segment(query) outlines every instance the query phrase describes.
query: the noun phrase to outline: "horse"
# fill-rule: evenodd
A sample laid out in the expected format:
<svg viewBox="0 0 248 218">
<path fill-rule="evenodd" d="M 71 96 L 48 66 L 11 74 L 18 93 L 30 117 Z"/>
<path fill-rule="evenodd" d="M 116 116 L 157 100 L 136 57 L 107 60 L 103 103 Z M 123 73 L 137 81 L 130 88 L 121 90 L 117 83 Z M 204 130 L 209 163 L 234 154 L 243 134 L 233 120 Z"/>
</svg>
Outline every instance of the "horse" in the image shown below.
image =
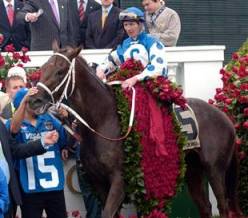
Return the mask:
<svg viewBox="0 0 248 218">
<path fill-rule="evenodd" d="M 191 98 L 187 100 L 189 105 L 193 110 L 199 125 L 199 136 L 201 147 L 187 151 L 185 155 L 187 167 L 186 178 L 190 193 L 198 208 L 201 218 L 207 218 L 211 217 L 211 205 L 207 195 L 204 190 L 205 186 L 203 177 L 205 174 L 216 196 L 220 217 L 227 218 L 230 211 L 234 211 L 238 218 L 241 213 L 238 205 L 237 194 L 237 158 L 235 150 L 235 130 L 230 120 L 224 113 L 200 99 Z M 41 68 L 42 73 L 40 79 L 39 92 L 29 98 L 29 107 L 33 109 L 37 114 L 42 113 L 47 110 L 50 102 L 61 101 L 60 96 L 64 93 L 67 100 L 67 104 L 81 116 L 91 126 L 102 134 L 111 138 L 119 138 L 121 130 L 114 96 L 111 88 L 106 85 L 99 80 L 93 71 L 79 54 L 81 49 L 68 47 L 60 49 L 55 42 L 53 45 L 54 54 L 49 59 Z M 121 141 L 111 141 L 97 135 L 83 125 L 80 125 L 80 134 L 83 140 L 80 156 L 86 171 L 91 179 L 92 183 L 104 205 L 102 213 L 102 218 L 113 218 L 118 211 L 125 196 L 124 189 L 124 183 L 122 174 L 124 153 L 121 145 Z M 70 70 L 74 70 L 74 74 L 70 79 L 67 73 Z M 65 94 L 71 90 L 70 94 Z"/>
</svg>

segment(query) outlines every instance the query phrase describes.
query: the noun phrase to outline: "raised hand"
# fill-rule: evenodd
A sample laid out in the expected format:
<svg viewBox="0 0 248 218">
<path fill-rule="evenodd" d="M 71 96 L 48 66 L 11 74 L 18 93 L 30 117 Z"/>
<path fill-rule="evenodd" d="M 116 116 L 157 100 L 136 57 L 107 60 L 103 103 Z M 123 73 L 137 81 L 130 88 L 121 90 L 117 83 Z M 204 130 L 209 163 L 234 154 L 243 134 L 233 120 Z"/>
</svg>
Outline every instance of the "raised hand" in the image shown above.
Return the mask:
<svg viewBox="0 0 248 218">
<path fill-rule="evenodd" d="M 37 21 L 39 16 L 40 15 L 36 12 L 32 13 L 27 13 L 26 16 L 26 20 L 27 22 L 31 22 L 32 23 Z"/>
</svg>

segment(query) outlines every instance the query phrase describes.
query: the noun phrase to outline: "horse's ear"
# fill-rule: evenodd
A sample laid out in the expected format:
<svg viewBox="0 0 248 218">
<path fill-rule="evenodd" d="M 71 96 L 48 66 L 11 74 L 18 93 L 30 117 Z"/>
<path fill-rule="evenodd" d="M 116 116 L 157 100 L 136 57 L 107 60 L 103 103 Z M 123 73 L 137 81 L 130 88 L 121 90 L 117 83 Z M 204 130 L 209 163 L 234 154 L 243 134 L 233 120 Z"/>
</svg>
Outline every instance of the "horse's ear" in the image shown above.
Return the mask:
<svg viewBox="0 0 248 218">
<path fill-rule="evenodd" d="M 67 47 L 67 53 L 68 57 L 72 59 L 76 57 L 77 57 L 80 52 L 82 48 L 80 47 L 73 48 L 71 47 Z"/>
<path fill-rule="evenodd" d="M 80 45 L 79 47 L 75 48 L 74 51 L 76 55 L 74 56 L 79 56 L 77 55 L 81 52 L 82 48 Z"/>
<path fill-rule="evenodd" d="M 59 50 L 59 46 L 57 40 L 55 40 L 57 39 L 53 40 L 52 45 L 52 49 L 54 52 L 58 52 Z"/>
</svg>

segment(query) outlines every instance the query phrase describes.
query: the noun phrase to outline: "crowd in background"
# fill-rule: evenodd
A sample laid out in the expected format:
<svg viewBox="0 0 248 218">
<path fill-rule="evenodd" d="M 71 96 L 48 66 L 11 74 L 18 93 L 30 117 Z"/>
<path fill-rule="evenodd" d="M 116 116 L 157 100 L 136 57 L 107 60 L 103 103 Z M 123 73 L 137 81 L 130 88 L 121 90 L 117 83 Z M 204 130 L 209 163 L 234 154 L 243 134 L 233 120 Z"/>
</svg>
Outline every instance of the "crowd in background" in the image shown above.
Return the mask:
<svg viewBox="0 0 248 218">
<path fill-rule="evenodd" d="M 114 50 L 110 53 L 111 60 L 109 64 L 118 64 L 130 56 L 129 50 L 134 48 L 133 40 L 139 41 L 135 45 L 146 47 L 143 54 L 149 57 L 145 61 L 146 69 L 137 77 L 131 78 L 123 83 L 123 88 L 130 88 L 138 81 L 152 74 L 167 75 L 167 67 L 164 52 L 164 46 L 176 46 L 181 29 L 180 19 L 177 13 L 172 9 L 168 8 L 163 0 L 141 0 L 146 15 L 138 15 L 144 12 L 134 9 L 126 11 L 123 15 L 136 14 L 140 19 L 128 19 L 121 16 L 122 10 L 115 5 L 113 0 L 101 0 L 100 4 L 93 0 L 0 0 L 0 33 L 4 37 L 0 47 L 3 52 L 7 45 L 13 44 L 17 51 L 25 47 L 32 51 L 51 50 L 53 41 L 56 40 L 61 48 L 68 46 L 80 46 L 87 49 L 98 49 L 109 48 Z M 62 150 L 65 146 L 66 138 L 63 127 L 52 117 L 47 114 L 36 117 L 27 105 L 27 97 L 38 92 L 35 88 L 29 90 L 25 89 L 26 81 L 26 73 L 22 67 L 14 67 L 9 70 L 6 81 L 6 95 L 1 95 L 0 148 L 0 195 L 0 217 L 15 217 L 16 205 L 22 204 L 22 218 L 39 218 L 44 208 L 50 217 L 66 218 L 66 212 L 63 188 L 63 175 L 61 167 L 61 154 L 64 160 L 68 154 Z M 52 174 L 58 184 L 51 184 L 47 187 L 37 184 L 31 177 L 39 176 L 37 169 L 40 159 L 37 155 L 42 153 L 44 161 L 49 156 L 54 156 L 54 167 Z M 101 204 L 92 196 L 91 191 L 87 189 L 84 196 L 88 218 L 97 218 L 101 216 Z M 24 153 L 19 153 L 11 147 L 7 155 L 5 149 L 11 138 L 10 134 L 15 137 L 15 142 L 9 143 L 29 146 L 30 143 L 36 143 L 33 149 L 27 148 Z M 110 66 L 100 65 L 96 73 L 102 80 L 104 76 L 103 68 L 110 70 Z M 15 173 L 12 156 L 22 158 L 18 164 L 19 169 Z M 30 175 L 30 168 L 26 166 L 32 162 L 36 168 Z M 24 180 L 20 174 L 28 174 L 29 181 Z M 14 188 L 12 182 L 17 186 L 17 181 L 21 184 L 21 188 Z M 81 186 L 82 191 L 87 185 L 87 181 Z M 42 132 L 53 132 L 45 136 Z M 4 97 L 7 103 L 2 105 Z M 9 184 L 9 193 L 5 190 Z M 9 134 L 3 124 L 5 122 Z M 53 143 L 57 146 L 47 146 Z M 152 58 L 152 53 L 156 58 Z"/>
<path fill-rule="evenodd" d="M 30 0 L 26 1 L 16 0 L 0 0 L 0 34 L 3 34 L 4 40 L 0 47 L 2 51 L 9 44 L 13 44 L 18 52 L 23 47 L 28 47 L 31 51 L 42 50 L 51 50 L 53 40 L 56 39 L 62 48 L 67 45 L 76 46 L 80 45 L 84 48 L 89 49 L 114 48 L 127 37 L 118 18 L 121 9 L 114 5 L 114 0 L 100 0 L 101 4 L 93 0 Z M 177 42 L 181 29 L 180 19 L 178 15 L 174 10 L 167 7 L 164 1 L 160 0 L 143 0 L 142 4 L 146 13 L 146 31 L 158 38 L 163 42 L 165 46 L 175 46 Z"/>
</svg>

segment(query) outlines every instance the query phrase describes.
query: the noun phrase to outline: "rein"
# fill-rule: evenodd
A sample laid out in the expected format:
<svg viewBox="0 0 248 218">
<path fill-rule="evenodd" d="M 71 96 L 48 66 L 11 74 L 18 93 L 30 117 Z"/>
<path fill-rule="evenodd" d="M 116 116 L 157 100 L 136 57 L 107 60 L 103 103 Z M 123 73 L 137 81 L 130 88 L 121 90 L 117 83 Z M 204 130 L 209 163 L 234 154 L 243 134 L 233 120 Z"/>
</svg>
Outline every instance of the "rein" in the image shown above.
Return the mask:
<svg viewBox="0 0 248 218">
<path fill-rule="evenodd" d="M 97 131 L 88 124 L 77 112 L 67 105 L 63 104 L 62 101 L 64 98 L 67 99 L 71 96 L 75 88 L 75 62 L 76 58 L 73 58 L 71 62 L 65 55 L 58 53 L 54 53 L 55 56 L 59 56 L 63 58 L 68 62 L 70 66 L 68 71 L 65 77 L 64 78 L 55 89 L 51 91 L 44 83 L 40 82 L 37 83 L 37 87 L 39 87 L 46 91 L 49 95 L 52 101 L 51 105 L 55 105 L 55 109 L 56 108 L 62 107 L 70 113 L 77 119 L 85 126 L 94 133 L 99 136 L 105 139 L 112 141 L 119 141 L 124 139 L 128 136 L 131 131 L 133 125 L 135 108 L 135 100 L 136 92 L 134 88 L 132 86 L 132 103 L 130 116 L 129 121 L 129 125 L 126 134 L 118 138 L 112 138 L 105 136 L 101 133 Z M 60 89 L 64 84 L 64 89 L 58 101 L 56 103 L 53 95 Z M 113 81 L 109 83 L 106 84 L 113 86 L 111 85 L 120 85 L 122 81 Z M 70 83 L 72 83 L 71 90 L 68 96 L 69 87 Z M 71 133 L 70 130 L 69 133 Z"/>
</svg>

